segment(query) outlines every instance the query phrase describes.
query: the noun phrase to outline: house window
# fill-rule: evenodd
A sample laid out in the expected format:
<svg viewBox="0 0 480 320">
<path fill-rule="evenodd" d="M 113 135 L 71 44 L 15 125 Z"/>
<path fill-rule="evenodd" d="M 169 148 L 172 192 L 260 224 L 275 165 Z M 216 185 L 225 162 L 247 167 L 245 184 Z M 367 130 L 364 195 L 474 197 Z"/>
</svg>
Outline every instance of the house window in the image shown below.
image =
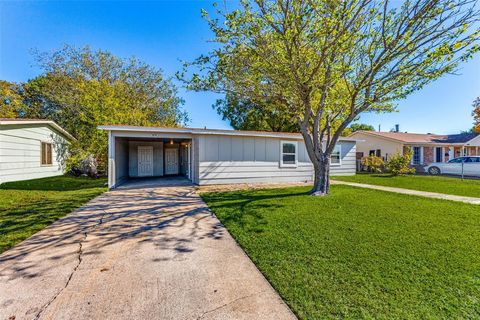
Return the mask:
<svg viewBox="0 0 480 320">
<path fill-rule="evenodd" d="M 331 158 L 331 165 L 341 165 L 341 145 L 336 145 L 332 153 Z"/>
<path fill-rule="evenodd" d="M 376 150 L 369 150 L 369 156 L 375 156 L 376 152 Z"/>
<path fill-rule="evenodd" d="M 41 145 L 41 165 L 52 165 L 52 144 L 50 143 L 42 142 Z"/>
<path fill-rule="evenodd" d="M 297 142 L 293 141 L 281 141 L 280 156 L 280 165 L 283 167 L 295 167 L 297 166 L 298 158 L 298 153 Z"/>
<path fill-rule="evenodd" d="M 413 147 L 413 154 L 412 161 L 414 165 L 419 165 L 421 161 L 420 148 L 421 147 Z"/>
</svg>

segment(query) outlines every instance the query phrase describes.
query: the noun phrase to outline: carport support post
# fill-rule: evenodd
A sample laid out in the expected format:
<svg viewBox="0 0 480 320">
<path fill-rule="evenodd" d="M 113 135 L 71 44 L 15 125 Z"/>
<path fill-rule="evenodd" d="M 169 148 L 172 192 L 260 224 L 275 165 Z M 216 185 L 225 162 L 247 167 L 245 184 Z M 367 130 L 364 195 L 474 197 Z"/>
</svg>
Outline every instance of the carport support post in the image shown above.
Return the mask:
<svg viewBox="0 0 480 320">
<path fill-rule="evenodd" d="M 108 134 L 108 185 L 109 189 L 110 189 L 114 188 L 115 184 L 116 177 L 115 176 L 115 137 L 112 132 L 113 131 L 109 131 Z"/>
</svg>

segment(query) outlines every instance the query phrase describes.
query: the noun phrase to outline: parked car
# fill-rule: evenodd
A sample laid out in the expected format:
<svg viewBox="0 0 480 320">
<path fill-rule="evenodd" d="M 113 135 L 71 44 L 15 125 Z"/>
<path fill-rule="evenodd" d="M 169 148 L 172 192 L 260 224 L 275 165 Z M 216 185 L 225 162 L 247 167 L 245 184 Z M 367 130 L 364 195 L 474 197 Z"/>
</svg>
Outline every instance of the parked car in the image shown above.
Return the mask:
<svg viewBox="0 0 480 320">
<path fill-rule="evenodd" d="M 476 176 L 480 177 L 480 156 L 464 156 L 449 160 L 448 162 L 438 162 L 432 163 L 425 167 L 425 171 L 432 175 L 447 174 L 458 175 L 462 175 L 462 164 L 463 166 L 463 174 L 467 176 Z"/>
</svg>

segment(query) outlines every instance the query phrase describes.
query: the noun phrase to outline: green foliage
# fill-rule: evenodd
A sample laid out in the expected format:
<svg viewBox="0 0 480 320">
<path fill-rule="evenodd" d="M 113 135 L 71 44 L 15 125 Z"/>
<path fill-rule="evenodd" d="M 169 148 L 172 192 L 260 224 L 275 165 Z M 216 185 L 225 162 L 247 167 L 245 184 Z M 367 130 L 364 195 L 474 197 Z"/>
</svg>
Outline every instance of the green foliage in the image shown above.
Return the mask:
<svg viewBox="0 0 480 320">
<path fill-rule="evenodd" d="M 232 94 L 227 94 L 224 99 L 219 99 L 214 106 L 218 113 L 222 116 L 223 120 L 228 120 L 233 128 L 237 130 L 255 130 L 262 131 L 285 132 L 299 132 L 299 127 L 293 116 L 289 111 L 281 105 L 277 105 L 270 103 L 260 105 L 251 101 L 238 99 Z"/>
<path fill-rule="evenodd" d="M 296 121 L 304 137 L 308 154 L 317 169 L 323 167 L 343 131 L 363 112 L 386 112 L 393 111 L 398 100 L 404 98 L 447 73 L 455 71 L 460 63 L 471 58 L 480 48 L 477 44 L 480 34 L 474 27 L 480 13 L 471 0 L 417 0 L 394 3 L 386 1 L 354 0 L 327 1 L 321 0 L 301 1 L 261 0 L 251 1 L 243 0 L 239 8 L 227 13 L 219 9 L 215 15 L 203 14 L 215 36 L 213 40 L 217 45 L 214 50 L 185 65 L 178 77 L 186 82 L 188 88 L 199 91 L 206 90 L 234 95 L 242 101 L 248 101 L 262 108 L 274 107 L 280 111 L 287 110 Z M 329 179 L 318 179 L 318 183 Z"/>
<path fill-rule="evenodd" d="M 354 132 L 362 130 L 363 131 L 374 131 L 375 129 L 373 126 L 366 124 L 352 123 L 349 127 L 345 128 L 342 133 L 342 136 L 348 136 Z"/>
<path fill-rule="evenodd" d="M 0 118 L 16 118 L 21 117 L 24 112 L 25 106 L 23 102 L 23 98 L 20 92 L 20 86 L 14 83 L 10 83 L 6 81 L 0 80 Z"/>
<path fill-rule="evenodd" d="M 104 170 L 107 164 L 107 132 L 96 129 L 100 125 L 134 125 L 179 126 L 187 122 L 187 116 L 181 108 L 183 101 L 177 97 L 177 90 L 171 81 L 165 78 L 161 71 L 134 58 L 126 60 L 121 59 L 106 51 L 92 51 L 89 47 L 79 49 L 67 45 L 61 50 L 51 53 L 36 53 L 36 58 L 44 73 L 22 85 L 23 99 L 27 107 L 24 117 L 52 119 L 78 139 L 73 146 L 72 155 L 75 161 L 84 154 L 95 154 L 100 168 Z"/>
<path fill-rule="evenodd" d="M 385 164 L 382 158 L 374 155 L 369 155 L 371 156 L 363 157 L 361 161 L 361 162 L 364 167 L 369 172 L 376 173 L 380 173 L 384 170 Z"/>
<path fill-rule="evenodd" d="M 201 195 L 212 210 L 297 316 L 301 319 L 478 319 L 478 299 L 480 288 L 476 282 L 480 260 L 480 213 L 479 206 L 345 186 L 333 185 L 331 195 L 327 197 L 312 197 L 307 194 L 308 188 L 288 188 L 209 193 Z M 379 177 L 381 181 L 414 180 L 415 176 Z"/>
<path fill-rule="evenodd" d="M 399 154 L 399 153 L 392 155 L 386 164 L 386 168 L 388 172 L 395 176 L 399 175 L 412 174 L 416 172 L 415 168 L 411 167 L 411 160 L 413 155 L 412 151 L 408 150 L 403 154 Z"/>
<path fill-rule="evenodd" d="M 375 131 L 375 129 L 372 125 L 357 123 L 352 123 L 349 128 L 353 131 L 351 132 L 362 131 Z"/>
</svg>

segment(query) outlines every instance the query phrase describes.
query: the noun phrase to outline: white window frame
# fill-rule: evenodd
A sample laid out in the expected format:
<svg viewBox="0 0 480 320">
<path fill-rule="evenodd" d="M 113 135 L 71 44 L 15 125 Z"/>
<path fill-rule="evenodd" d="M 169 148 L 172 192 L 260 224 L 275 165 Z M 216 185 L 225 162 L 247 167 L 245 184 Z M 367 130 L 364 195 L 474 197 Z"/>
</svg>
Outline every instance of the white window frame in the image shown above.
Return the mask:
<svg viewBox="0 0 480 320">
<path fill-rule="evenodd" d="M 341 166 L 342 164 L 342 149 L 340 144 L 337 144 L 334 148 L 332 154 L 337 152 L 338 150 L 339 156 L 339 162 L 337 163 L 333 163 L 331 157 L 330 158 L 330 166 Z"/>
<path fill-rule="evenodd" d="M 280 141 L 280 167 L 297 167 L 298 165 L 298 143 L 297 141 L 293 141 L 283 140 L 285 141 Z M 286 154 L 293 154 L 291 153 L 283 153 L 283 145 L 287 143 L 289 144 L 293 144 L 295 147 L 295 163 L 293 164 L 284 164 L 283 161 L 283 155 Z"/>
</svg>

